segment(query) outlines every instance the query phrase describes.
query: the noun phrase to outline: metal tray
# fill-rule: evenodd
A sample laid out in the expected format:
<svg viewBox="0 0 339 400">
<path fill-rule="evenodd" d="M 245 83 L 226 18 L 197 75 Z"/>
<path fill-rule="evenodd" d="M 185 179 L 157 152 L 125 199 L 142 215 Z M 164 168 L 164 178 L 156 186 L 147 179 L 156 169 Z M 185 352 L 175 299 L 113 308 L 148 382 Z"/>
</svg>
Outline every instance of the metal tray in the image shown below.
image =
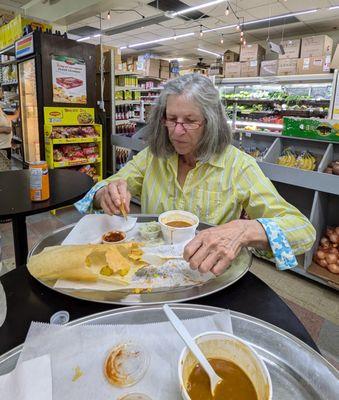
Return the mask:
<svg viewBox="0 0 339 400">
<path fill-rule="evenodd" d="M 39 282 L 53 290 L 74 298 L 96 302 L 124 305 L 133 305 L 144 304 L 146 305 L 188 301 L 194 299 L 206 296 L 221 290 L 231 285 L 241 278 L 250 268 L 252 261 L 252 255 L 245 247 L 241 251 L 247 254 L 247 262 L 237 268 L 230 268 L 223 274 L 217 278 L 200 285 L 169 289 L 160 289 L 147 293 L 135 294 L 130 291 L 125 290 L 108 292 L 98 291 L 87 291 L 60 289 L 55 289 L 51 282 L 39 280 Z M 41 252 L 45 247 L 49 246 L 60 245 L 64 239 L 74 226 L 74 224 L 57 230 L 46 236 L 39 242 L 35 244 L 29 253 L 28 258 Z M 158 218 L 154 215 L 134 215 L 138 218 L 138 222 L 149 222 Z M 200 223 L 198 229 L 201 230 L 211 227 L 211 225 Z"/>
<path fill-rule="evenodd" d="M 339 372 L 314 350 L 292 335 L 268 323 L 241 313 L 231 311 L 231 316 L 234 334 L 245 340 L 255 348 L 266 364 L 271 375 L 273 386 L 273 400 L 336 400 L 339 392 Z M 72 326 L 82 324 L 141 324 L 165 321 L 166 319 L 160 305 L 155 306 L 131 307 L 102 312 L 73 321 L 67 325 Z M 199 305 L 181 304 L 171 305 L 181 319 L 196 318 L 210 315 L 224 310 L 220 308 Z M 21 351 L 22 345 L 0 357 L 0 375 L 11 371 L 15 366 Z"/>
</svg>

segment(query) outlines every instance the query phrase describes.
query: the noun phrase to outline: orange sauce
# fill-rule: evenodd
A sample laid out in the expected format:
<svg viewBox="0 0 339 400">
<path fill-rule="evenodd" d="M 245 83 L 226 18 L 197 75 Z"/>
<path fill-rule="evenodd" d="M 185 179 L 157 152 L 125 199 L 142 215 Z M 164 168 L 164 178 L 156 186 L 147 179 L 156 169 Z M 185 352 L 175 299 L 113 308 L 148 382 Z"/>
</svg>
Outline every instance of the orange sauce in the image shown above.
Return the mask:
<svg viewBox="0 0 339 400">
<path fill-rule="evenodd" d="M 170 221 L 165 223 L 165 225 L 172 227 L 183 228 L 192 226 L 192 224 L 188 222 L 178 220 L 180 221 Z"/>
<path fill-rule="evenodd" d="M 186 389 L 189 395 L 191 400 L 259 400 L 253 384 L 247 375 L 241 368 L 231 361 L 220 359 L 209 359 L 209 361 L 215 371 L 222 379 L 216 388 L 214 396 L 213 397 L 210 388 L 210 382 L 208 376 L 199 363 L 194 367 L 189 377 L 187 387 Z"/>
</svg>

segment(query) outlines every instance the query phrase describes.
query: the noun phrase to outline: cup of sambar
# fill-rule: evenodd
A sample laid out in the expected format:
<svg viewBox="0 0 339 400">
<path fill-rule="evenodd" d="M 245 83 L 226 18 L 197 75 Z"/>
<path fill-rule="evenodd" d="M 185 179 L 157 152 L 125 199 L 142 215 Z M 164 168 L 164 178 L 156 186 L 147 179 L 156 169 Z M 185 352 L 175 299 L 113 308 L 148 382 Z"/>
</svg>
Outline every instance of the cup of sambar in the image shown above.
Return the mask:
<svg viewBox="0 0 339 400">
<path fill-rule="evenodd" d="M 213 398 L 210 389 L 210 383 L 207 375 L 193 355 L 186 346 L 180 356 L 178 366 L 178 372 L 181 392 L 183 400 L 216 400 L 227 399 L 266 400 L 272 400 L 272 382 L 268 371 L 264 363 L 253 349 L 242 340 L 231 334 L 220 332 L 206 332 L 194 338 L 199 347 L 210 362 L 215 371 L 224 381 L 219 384 Z"/>
<path fill-rule="evenodd" d="M 194 238 L 196 230 L 199 224 L 199 218 L 194 214 L 186 211 L 180 210 L 172 210 L 163 213 L 159 215 L 158 221 L 161 227 L 162 234 L 166 243 L 171 244 L 186 242 Z"/>
</svg>

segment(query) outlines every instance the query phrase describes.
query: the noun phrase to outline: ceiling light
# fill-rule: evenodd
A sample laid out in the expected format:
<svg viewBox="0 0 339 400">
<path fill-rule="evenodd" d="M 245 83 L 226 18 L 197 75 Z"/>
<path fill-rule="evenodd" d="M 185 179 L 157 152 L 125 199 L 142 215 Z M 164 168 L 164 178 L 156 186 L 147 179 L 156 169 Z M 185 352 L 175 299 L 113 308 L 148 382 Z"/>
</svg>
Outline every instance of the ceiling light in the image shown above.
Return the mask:
<svg viewBox="0 0 339 400">
<path fill-rule="evenodd" d="M 217 57 L 222 57 L 222 55 L 218 53 L 217 53 L 207 50 L 199 48 L 197 48 L 198 51 L 212 55 L 216 56 Z"/>
<path fill-rule="evenodd" d="M 111 13 L 109 9 L 107 16 L 107 19 L 110 20 L 111 18 Z"/>
<path fill-rule="evenodd" d="M 329 7 L 329 10 L 332 10 L 339 9 L 339 5 L 337 5 Z"/>
<path fill-rule="evenodd" d="M 247 43 L 245 37 L 243 40 L 243 44 L 245 47 L 246 43 Z"/>
<path fill-rule="evenodd" d="M 205 8 L 225 2 L 227 0 L 217 0 L 206 3 L 203 3 L 203 4 L 187 8 L 188 9 L 184 9 L 177 12 L 171 13 L 171 15 L 175 17 L 176 16 L 184 14 L 197 10 Z"/>
<path fill-rule="evenodd" d="M 232 25 L 232 27 L 236 26 L 236 30 L 239 31 L 240 29 L 240 24 L 239 23 L 236 25 Z"/>
<path fill-rule="evenodd" d="M 220 43 L 223 44 L 224 42 L 223 34 L 222 33 Z"/>
<path fill-rule="evenodd" d="M 93 38 L 97 38 L 101 36 L 101 34 L 97 34 L 93 36 Z"/>
<path fill-rule="evenodd" d="M 244 32 L 242 31 L 241 30 L 240 36 L 243 37 L 244 36 Z"/>
<path fill-rule="evenodd" d="M 320 10 L 318 9 L 310 9 L 312 10 L 307 10 L 293 13 L 283 14 L 267 18 L 249 21 L 243 23 L 242 25 L 245 26 L 253 24 L 280 19 L 284 19 L 284 18 L 313 13 L 314 13 Z M 204 30 L 203 33 L 207 33 L 209 32 L 227 29 L 238 27 L 240 28 L 239 24 L 233 24 L 231 25 L 223 26 L 221 27 Z"/>
<path fill-rule="evenodd" d="M 230 12 L 229 9 L 229 4 L 227 1 L 227 5 L 225 11 L 225 15 L 228 16 Z"/>
<path fill-rule="evenodd" d="M 200 33 L 199 34 L 201 38 L 203 35 L 202 25 L 200 25 Z"/>
<path fill-rule="evenodd" d="M 187 33 L 185 34 L 168 37 L 162 38 L 140 43 L 138 43 L 126 46 L 120 47 L 120 49 L 133 48 L 150 44 L 157 43 L 165 41 L 187 37 L 192 36 L 196 33 L 192 32 L 191 33 Z"/>
<path fill-rule="evenodd" d="M 90 36 L 85 36 L 87 37 L 84 37 L 77 39 L 77 42 L 86 41 L 84 40 L 89 40 L 90 38 Z"/>
</svg>

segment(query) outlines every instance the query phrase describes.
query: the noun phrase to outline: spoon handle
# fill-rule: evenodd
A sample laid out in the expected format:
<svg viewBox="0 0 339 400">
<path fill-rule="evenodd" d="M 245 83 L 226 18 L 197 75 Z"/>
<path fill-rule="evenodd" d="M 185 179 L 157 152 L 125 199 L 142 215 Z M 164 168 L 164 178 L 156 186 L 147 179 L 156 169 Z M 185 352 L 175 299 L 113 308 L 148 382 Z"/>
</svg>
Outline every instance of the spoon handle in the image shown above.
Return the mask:
<svg viewBox="0 0 339 400">
<path fill-rule="evenodd" d="M 217 375 L 213 369 L 203 353 L 189 333 L 184 325 L 176 315 L 166 303 L 163 307 L 165 313 L 172 325 L 178 333 L 194 355 L 197 359 L 206 372 L 210 377 L 214 377 Z"/>
</svg>

